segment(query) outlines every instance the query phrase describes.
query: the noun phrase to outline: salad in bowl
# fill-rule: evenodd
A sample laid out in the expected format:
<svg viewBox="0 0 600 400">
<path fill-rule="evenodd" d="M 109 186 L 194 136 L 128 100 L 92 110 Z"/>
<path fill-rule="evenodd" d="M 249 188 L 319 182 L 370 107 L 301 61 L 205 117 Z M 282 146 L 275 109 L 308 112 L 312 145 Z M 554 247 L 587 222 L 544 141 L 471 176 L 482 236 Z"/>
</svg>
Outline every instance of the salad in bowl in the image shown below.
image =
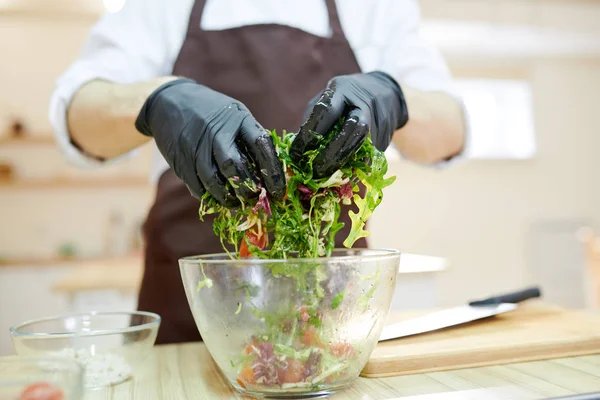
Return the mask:
<svg viewBox="0 0 600 400">
<path fill-rule="evenodd" d="M 330 394 L 348 387 L 357 378 L 377 343 L 386 318 L 394 291 L 400 256 L 397 250 L 351 248 L 357 240 L 368 235 L 364 225 L 382 199 L 384 190 L 395 178 L 386 178 L 387 164 L 385 157 L 368 139 L 346 165 L 327 178 L 314 179 L 311 164 L 319 149 L 307 153 L 303 165 L 296 165 L 288 156 L 293 134 L 285 134 L 280 138 L 273 132 L 273 137 L 287 173 L 287 194 L 282 201 L 273 201 L 262 187 L 254 187 L 260 194 L 255 203 L 232 209 L 222 206 L 208 194 L 201 199 L 200 218 L 214 213 L 213 229 L 223 243 L 224 253 L 187 257 L 178 261 L 188 301 L 196 323 L 209 352 L 229 382 L 241 392 L 260 397 L 286 398 L 316 397 Z M 343 204 L 355 206 L 349 212 L 351 227 L 343 243 L 346 248 L 335 248 L 335 236 L 343 227 L 340 217 Z"/>
</svg>

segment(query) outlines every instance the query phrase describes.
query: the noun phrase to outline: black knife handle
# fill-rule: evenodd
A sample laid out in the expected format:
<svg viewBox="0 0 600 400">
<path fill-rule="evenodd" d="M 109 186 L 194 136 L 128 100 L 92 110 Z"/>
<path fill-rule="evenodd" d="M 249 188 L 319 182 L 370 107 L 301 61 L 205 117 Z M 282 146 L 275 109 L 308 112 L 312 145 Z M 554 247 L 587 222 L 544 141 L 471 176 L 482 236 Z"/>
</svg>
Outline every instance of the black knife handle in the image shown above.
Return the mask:
<svg viewBox="0 0 600 400">
<path fill-rule="evenodd" d="M 496 296 L 481 300 L 473 301 L 469 302 L 469 306 L 476 306 L 493 305 L 503 303 L 517 303 L 522 302 L 529 299 L 541 297 L 541 290 L 537 287 L 531 287 L 522 290 L 501 295 Z"/>
<path fill-rule="evenodd" d="M 546 399 L 547 400 L 600 400 L 600 392 L 596 392 L 594 393 L 589 393 L 570 395 L 558 397 L 554 397 Z"/>
</svg>

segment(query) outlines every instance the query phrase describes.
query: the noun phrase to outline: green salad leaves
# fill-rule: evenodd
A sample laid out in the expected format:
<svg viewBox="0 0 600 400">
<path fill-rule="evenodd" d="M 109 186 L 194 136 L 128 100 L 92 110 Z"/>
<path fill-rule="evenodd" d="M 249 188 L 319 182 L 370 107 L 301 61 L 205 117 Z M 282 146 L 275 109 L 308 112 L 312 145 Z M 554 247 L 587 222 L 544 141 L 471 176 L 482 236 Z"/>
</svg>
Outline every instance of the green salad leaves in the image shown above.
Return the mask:
<svg viewBox="0 0 600 400">
<path fill-rule="evenodd" d="M 395 177 L 385 178 L 387 163 L 384 153 L 377 150 L 368 137 L 360 148 L 344 166 L 329 177 L 320 179 L 313 178 L 312 164 L 316 156 L 327 143 L 324 139 L 319 148 L 305 153 L 302 165 L 292 162 L 289 152 L 295 134 L 284 132 L 281 138 L 272 130 L 272 135 L 277 151 L 286 171 L 287 193 L 282 201 L 271 200 L 263 187 L 253 187 L 260 194 L 255 204 L 243 204 L 240 208 L 233 210 L 221 205 L 207 192 L 201 200 L 199 215 L 202 221 L 206 215 L 214 214 L 213 230 L 227 251 L 227 245 L 233 246 L 235 253 L 232 257 L 255 257 L 269 259 L 284 259 L 292 257 L 311 258 L 330 256 L 335 246 L 335 236 L 345 224 L 340 221 L 341 205 L 355 204 L 358 212 L 348 211 L 352 224 L 350 232 L 343 245 L 349 248 L 359 239 L 370 235 L 363 227 L 383 198 L 383 189 L 394 182 Z M 359 183 L 367 189 L 363 198 L 359 192 Z M 340 131 L 342 120 L 335 126 L 334 131 Z M 229 185 L 248 184 L 229 180 Z"/>
</svg>

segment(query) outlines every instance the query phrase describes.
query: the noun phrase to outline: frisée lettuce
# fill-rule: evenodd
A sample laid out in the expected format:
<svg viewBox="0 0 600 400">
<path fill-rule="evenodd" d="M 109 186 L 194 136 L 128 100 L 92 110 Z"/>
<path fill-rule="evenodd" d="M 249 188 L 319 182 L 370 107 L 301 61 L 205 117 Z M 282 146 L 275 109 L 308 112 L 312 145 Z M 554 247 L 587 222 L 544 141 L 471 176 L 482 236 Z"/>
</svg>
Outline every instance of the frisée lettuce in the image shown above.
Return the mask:
<svg viewBox="0 0 600 400">
<path fill-rule="evenodd" d="M 305 153 L 301 165 L 294 162 L 288 154 L 295 134 L 283 132 L 282 138 L 270 131 L 286 173 L 287 191 L 283 201 L 273 201 L 263 187 L 252 187 L 259 195 L 254 205 L 242 203 L 241 208 L 231 209 L 218 203 L 208 192 L 202 197 L 199 212 L 201 221 L 207 215 L 214 214 L 213 230 L 220 239 L 225 249 L 227 245 L 233 246 L 235 250 L 231 257 L 246 257 L 250 256 L 267 259 L 283 259 L 291 257 L 311 258 L 330 256 L 335 245 L 335 236 L 345 224 L 340 221 L 341 205 L 355 204 L 359 212 L 349 211 L 352 227 L 343 245 L 350 249 L 358 239 L 370 235 L 363 227 L 383 198 L 383 189 L 394 182 L 395 177 L 386 178 L 387 162 L 384 153 L 376 149 L 369 136 L 349 161 L 329 177 L 317 179 L 313 177 L 312 162 L 328 142 L 324 139 L 318 148 Z M 366 195 L 362 198 L 359 193 L 359 182 L 366 188 Z M 228 185 L 251 184 L 230 179 Z M 334 131 L 340 131 L 342 120 L 335 126 Z"/>
</svg>

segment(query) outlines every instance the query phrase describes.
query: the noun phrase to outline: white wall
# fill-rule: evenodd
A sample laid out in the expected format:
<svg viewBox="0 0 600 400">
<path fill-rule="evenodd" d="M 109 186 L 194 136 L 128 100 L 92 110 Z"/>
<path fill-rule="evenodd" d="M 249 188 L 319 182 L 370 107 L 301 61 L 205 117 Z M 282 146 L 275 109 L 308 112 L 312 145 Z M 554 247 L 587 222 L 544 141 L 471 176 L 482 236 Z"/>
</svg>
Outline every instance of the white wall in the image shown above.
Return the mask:
<svg viewBox="0 0 600 400">
<path fill-rule="evenodd" d="M 537 258 L 532 253 L 532 225 L 538 222 L 567 223 L 582 221 L 594 224 L 600 220 L 600 189 L 598 185 L 600 162 L 597 156 L 600 143 L 596 108 L 600 101 L 600 58 L 597 53 L 565 57 L 548 51 L 546 56 L 533 57 L 521 54 L 492 57 L 452 50 L 465 48 L 454 44 L 445 48 L 446 56 L 456 76 L 475 76 L 526 79 L 532 84 L 537 145 L 537 154 L 534 159 L 525 161 L 471 161 L 440 173 L 398 162 L 390 168 L 398 175 L 398 183 L 387 191 L 382 209 L 378 210 L 372 221 L 373 244 L 448 257 L 451 269 L 439 277 L 439 296 L 443 303 L 452 304 L 471 298 L 532 283 L 544 272 L 545 265 L 533 265 Z M 495 0 L 422 0 L 423 13 L 427 18 L 455 20 L 543 28 L 546 32 L 567 33 L 569 38 L 579 34 L 600 39 L 600 4 L 586 1 Z M 580 254 L 574 239 L 561 244 L 563 253 Z M 580 274 L 582 265 L 576 265 L 579 260 L 575 258 L 564 262 L 574 263 L 573 274 Z M 553 279 L 549 265 L 544 280 Z M 555 249 L 547 249 L 554 254 L 562 254 Z"/>
<path fill-rule="evenodd" d="M 392 164 L 391 169 L 397 176 L 397 183 L 386 192 L 383 204 L 376 212 L 372 221 L 373 243 L 379 246 L 393 246 L 405 251 L 445 256 L 449 259 L 450 268 L 440 279 L 440 297 L 447 302 L 457 302 L 464 298 L 512 288 L 531 283 L 527 255 L 528 233 L 532 224 L 540 220 L 600 220 L 600 187 L 596 184 L 600 167 L 600 160 L 597 156 L 600 145 L 596 108 L 600 101 L 600 63 L 583 61 L 544 60 L 532 62 L 530 66 L 535 112 L 538 153 L 531 161 L 470 161 L 441 172 L 421 168 L 405 163 Z"/>
<path fill-rule="evenodd" d="M 126 228 L 131 234 L 143 218 L 152 199 L 153 191 L 150 187 L 137 186 L 128 189 L 118 188 L 53 188 L 48 190 L 0 188 L 0 220 L 3 226 L 0 232 L 0 256 L 30 258 L 52 256 L 63 242 L 75 242 L 82 255 L 95 256 L 103 251 L 109 215 L 113 210 L 124 215 Z M 93 20 L 88 17 L 50 19 L 34 15 L 10 14 L 0 16 L 0 89 L 0 133 L 10 125 L 13 117 L 21 118 L 32 135 L 51 135 L 48 117 L 48 101 L 56 79 L 77 55 Z M 68 165 L 54 146 L 0 146 L 0 162 L 11 162 L 20 178 L 93 178 L 146 177 L 150 162 L 151 149 L 148 145 L 133 160 L 99 170 L 82 170 Z"/>
<path fill-rule="evenodd" d="M 47 117 L 47 104 L 55 80 L 76 56 L 87 34 L 91 19 L 77 19 L 65 18 L 51 20 L 38 16 L 0 14 L 0 52 L 2 59 L 0 67 L 0 118 L 8 112 L 24 116 L 31 130 L 38 133 L 48 131 L 50 127 Z"/>
</svg>

